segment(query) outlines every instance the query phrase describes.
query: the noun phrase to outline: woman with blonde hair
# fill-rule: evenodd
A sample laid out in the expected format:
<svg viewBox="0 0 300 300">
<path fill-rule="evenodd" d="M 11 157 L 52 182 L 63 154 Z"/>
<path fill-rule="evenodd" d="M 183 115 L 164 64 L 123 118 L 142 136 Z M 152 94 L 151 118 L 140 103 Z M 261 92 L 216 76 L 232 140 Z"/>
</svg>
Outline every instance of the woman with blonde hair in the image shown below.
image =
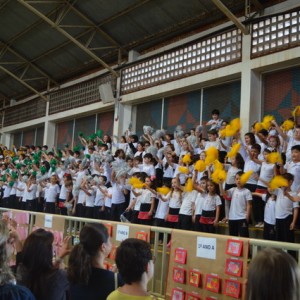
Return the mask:
<svg viewBox="0 0 300 300">
<path fill-rule="evenodd" d="M 35 298 L 32 294 L 27 288 L 17 285 L 16 286 L 16 281 L 14 276 L 9 266 L 9 258 L 12 253 L 13 246 L 16 241 L 18 237 L 14 231 L 9 231 L 6 223 L 2 220 L 0 220 L 0 281 L 0 300 L 12 300 L 16 299 L 21 300 L 35 300 Z"/>
</svg>

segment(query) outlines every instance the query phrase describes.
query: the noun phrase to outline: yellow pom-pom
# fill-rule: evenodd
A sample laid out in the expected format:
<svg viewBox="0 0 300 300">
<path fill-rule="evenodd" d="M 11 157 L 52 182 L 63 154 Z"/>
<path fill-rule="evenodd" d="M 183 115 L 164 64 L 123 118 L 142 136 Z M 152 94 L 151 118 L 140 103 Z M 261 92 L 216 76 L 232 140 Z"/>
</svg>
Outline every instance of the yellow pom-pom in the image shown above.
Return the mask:
<svg viewBox="0 0 300 300">
<path fill-rule="evenodd" d="M 188 178 L 186 182 L 184 190 L 186 191 L 184 192 L 191 192 L 193 189 L 193 183 L 191 178 Z"/>
<path fill-rule="evenodd" d="M 191 156 L 189 153 L 185 155 L 184 155 L 182 159 L 182 161 L 184 164 L 188 164 L 192 161 Z"/>
<path fill-rule="evenodd" d="M 219 160 L 215 160 L 214 163 L 214 169 L 217 170 L 223 170 L 224 169 L 223 165 Z"/>
<path fill-rule="evenodd" d="M 268 115 L 266 116 L 265 116 L 262 122 L 262 125 L 264 129 L 269 130 L 269 129 L 271 126 L 271 121 L 275 120 L 274 119 L 274 116 Z"/>
<path fill-rule="evenodd" d="M 226 129 L 221 130 L 219 133 L 221 137 L 230 137 L 236 135 L 239 130 L 241 129 L 241 126 L 240 119 L 238 118 L 234 119 L 224 128 Z"/>
<path fill-rule="evenodd" d="M 257 122 L 256 124 L 255 122 L 254 128 L 255 132 L 258 132 L 263 129 L 263 127 L 262 123 Z"/>
<path fill-rule="evenodd" d="M 217 169 L 212 173 L 211 178 L 214 182 L 218 184 L 224 182 L 226 178 L 226 174 L 225 170 L 219 169 Z"/>
<path fill-rule="evenodd" d="M 206 167 L 206 165 L 204 161 L 202 160 L 198 160 L 195 164 L 194 168 L 196 171 L 201 172 L 205 171 Z"/>
<path fill-rule="evenodd" d="M 241 125 L 240 118 L 236 118 L 231 121 L 230 122 L 231 127 L 235 128 L 236 131 L 239 131 L 240 130 L 242 126 Z"/>
<path fill-rule="evenodd" d="M 287 187 L 288 185 L 288 183 L 287 178 L 286 180 L 283 176 L 277 175 L 279 176 L 272 177 L 274 178 L 270 181 L 269 186 L 272 189 L 274 189 L 282 187 Z"/>
<path fill-rule="evenodd" d="M 300 106 L 296 106 L 294 110 L 292 112 L 293 117 L 296 118 L 294 117 L 299 117 L 300 115 Z"/>
<path fill-rule="evenodd" d="M 285 120 L 281 126 L 281 127 L 284 131 L 288 131 L 294 128 L 295 123 L 291 120 L 287 119 L 288 120 Z"/>
<path fill-rule="evenodd" d="M 227 153 L 227 157 L 230 158 L 235 157 L 239 151 L 241 146 L 241 144 L 239 143 L 235 144 L 234 144 L 229 152 Z"/>
<path fill-rule="evenodd" d="M 184 174 L 188 174 L 189 173 L 189 169 L 187 167 L 179 166 L 178 169 L 179 172 Z"/>
<path fill-rule="evenodd" d="M 271 152 L 273 153 L 269 153 L 267 156 L 267 161 L 274 164 L 277 163 L 281 163 L 283 162 L 281 156 L 282 155 L 278 152 Z"/>
<path fill-rule="evenodd" d="M 252 170 L 245 172 L 242 176 L 241 174 L 240 181 L 243 186 L 244 185 L 245 185 L 250 178 L 253 173 L 253 170 Z"/>
<path fill-rule="evenodd" d="M 145 184 L 139 179 L 136 177 L 131 177 L 128 181 L 129 184 L 133 186 L 132 187 L 139 189 L 144 187 Z"/>
<path fill-rule="evenodd" d="M 161 194 L 163 195 L 167 195 L 170 191 L 170 188 L 166 187 L 167 186 L 164 186 L 157 188 L 156 191 Z"/>
<path fill-rule="evenodd" d="M 217 159 L 218 159 L 219 154 L 218 149 L 214 148 L 216 147 L 211 147 L 206 150 L 206 155 L 205 164 L 208 165 L 212 163 Z"/>
</svg>

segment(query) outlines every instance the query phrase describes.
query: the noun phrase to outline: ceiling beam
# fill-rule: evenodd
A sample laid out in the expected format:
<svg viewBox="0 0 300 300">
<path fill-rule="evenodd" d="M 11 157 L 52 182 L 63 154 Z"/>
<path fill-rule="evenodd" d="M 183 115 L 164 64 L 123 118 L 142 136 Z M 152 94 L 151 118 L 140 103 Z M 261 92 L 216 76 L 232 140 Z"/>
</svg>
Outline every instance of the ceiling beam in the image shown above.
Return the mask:
<svg viewBox="0 0 300 300">
<path fill-rule="evenodd" d="M 55 86 L 59 86 L 59 83 L 55 81 L 55 79 L 51 77 L 51 76 L 41 69 L 34 64 L 25 57 L 16 51 L 6 44 L 0 41 L 0 47 L 3 46 L 3 50 L 9 52 L 22 61 L 18 64 L 25 64 L 27 69 L 31 68 L 38 73 L 54 84 Z M 7 62 L 1 60 L 1 55 L 0 57 L 0 64 L 4 64 Z"/>
<path fill-rule="evenodd" d="M 37 95 L 42 99 L 46 101 L 48 101 L 47 97 L 46 97 L 39 92 L 34 88 L 19 77 L 8 70 L 2 66 L 0 66 L 0 70 L 1 70 L 16 80 L 23 85 L 29 89 Z"/>
<path fill-rule="evenodd" d="M 244 35 L 249 34 L 248 28 L 242 24 L 238 18 L 219 0 L 211 0 L 229 19 L 230 19 L 240 30 L 241 30 Z"/>
<path fill-rule="evenodd" d="M 79 41 L 67 32 L 61 28 L 46 16 L 39 11 L 31 5 L 25 1 L 23 0 L 18 0 L 18 2 L 28 9 L 30 11 L 39 17 L 47 23 L 53 28 L 55 29 L 71 41 L 91 57 L 105 68 L 115 77 L 119 77 L 119 74 L 95 54 Z"/>
</svg>

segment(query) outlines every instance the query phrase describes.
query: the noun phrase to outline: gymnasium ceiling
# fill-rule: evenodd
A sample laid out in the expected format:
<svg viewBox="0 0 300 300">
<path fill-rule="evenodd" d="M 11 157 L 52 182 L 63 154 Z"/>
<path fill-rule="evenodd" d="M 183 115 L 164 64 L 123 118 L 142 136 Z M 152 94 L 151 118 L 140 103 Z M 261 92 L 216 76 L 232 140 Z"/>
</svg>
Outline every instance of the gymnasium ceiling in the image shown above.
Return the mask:
<svg viewBox="0 0 300 300">
<path fill-rule="evenodd" d="M 118 76 L 116 70 L 110 67 L 119 64 L 126 63 L 129 50 L 135 50 L 140 53 L 145 53 L 160 45 L 166 44 L 189 35 L 228 21 L 225 8 L 216 7 L 220 0 L 56 0 L 51 1 L 7 0 L 0 0 L 0 99 L 13 99 L 18 100 L 31 95 L 38 94 L 50 88 L 57 87 L 69 80 L 97 70 L 108 69 L 113 75 Z M 258 14 L 265 8 L 280 2 L 284 0 L 221 0 L 226 7 L 233 15 L 232 20 L 236 17 Z"/>
</svg>

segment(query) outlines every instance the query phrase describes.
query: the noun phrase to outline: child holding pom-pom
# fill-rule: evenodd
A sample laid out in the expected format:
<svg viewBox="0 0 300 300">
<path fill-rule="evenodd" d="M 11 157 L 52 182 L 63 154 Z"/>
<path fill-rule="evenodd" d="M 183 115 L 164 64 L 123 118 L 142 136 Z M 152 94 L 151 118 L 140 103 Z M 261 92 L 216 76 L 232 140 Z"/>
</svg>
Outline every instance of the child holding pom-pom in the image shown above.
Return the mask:
<svg viewBox="0 0 300 300">
<path fill-rule="evenodd" d="M 230 200 L 231 202 L 229 213 L 229 234 L 233 236 L 249 237 L 248 224 L 250 220 L 251 211 L 252 207 L 252 196 L 250 191 L 244 187 L 244 184 L 242 180 L 243 172 L 238 172 L 235 176 L 235 182 L 236 186 L 226 191 L 224 191 L 222 182 L 219 186 L 220 188 L 221 194 L 226 200 Z"/>
<path fill-rule="evenodd" d="M 207 189 L 208 193 L 204 200 L 202 208 L 202 212 L 200 220 L 201 225 L 203 233 L 204 232 L 211 233 L 215 233 L 215 227 L 217 226 L 219 219 L 220 213 L 220 209 L 222 204 L 220 196 L 217 193 L 217 184 L 212 181 L 213 180 L 208 180 L 207 185 Z"/>
</svg>

